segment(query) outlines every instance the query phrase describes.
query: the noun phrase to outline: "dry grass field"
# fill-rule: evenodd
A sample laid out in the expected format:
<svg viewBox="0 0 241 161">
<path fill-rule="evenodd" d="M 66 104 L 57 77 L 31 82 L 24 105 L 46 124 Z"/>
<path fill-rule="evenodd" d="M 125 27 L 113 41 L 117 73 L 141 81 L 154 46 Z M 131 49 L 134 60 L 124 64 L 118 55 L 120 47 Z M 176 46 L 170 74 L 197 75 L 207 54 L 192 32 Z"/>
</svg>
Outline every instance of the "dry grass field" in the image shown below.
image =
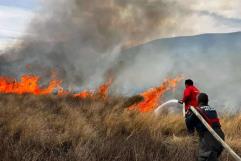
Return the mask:
<svg viewBox="0 0 241 161">
<path fill-rule="evenodd" d="M 184 121 L 181 115 L 165 112 L 158 118 L 154 117 L 152 113 L 141 113 L 129 110 L 125 107 L 127 98 L 119 97 L 109 98 L 105 100 L 101 99 L 87 99 L 83 100 L 67 96 L 63 97 L 59 97 L 51 95 L 47 96 L 19 95 L 0 95 L 0 160 L 3 161 L 192 161 L 196 160 L 198 141 L 197 137 L 187 136 Z M 237 153 L 241 156 L 241 113 L 234 116 L 222 116 L 222 125 L 223 129 L 226 134 L 226 140 Z M 232 161 L 231 157 L 225 150 L 221 157 L 221 161 Z"/>
</svg>

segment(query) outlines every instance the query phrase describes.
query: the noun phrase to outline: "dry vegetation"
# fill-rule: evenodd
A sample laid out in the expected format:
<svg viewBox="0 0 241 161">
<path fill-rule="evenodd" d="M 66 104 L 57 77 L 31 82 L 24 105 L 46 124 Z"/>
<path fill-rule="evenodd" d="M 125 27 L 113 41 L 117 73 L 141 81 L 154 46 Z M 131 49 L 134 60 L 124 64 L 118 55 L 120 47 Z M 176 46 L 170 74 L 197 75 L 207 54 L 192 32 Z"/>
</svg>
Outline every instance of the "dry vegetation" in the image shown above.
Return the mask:
<svg viewBox="0 0 241 161">
<path fill-rule="evenodd" d="M 92 100 L 81 100 L 70 97 L 42 96 L 21 95 L 0 95 L 0 160 L 5 161 L 104 161 L 113 161 L 117 160 L 124 161 L 172 161 L 194 161 L 196 156 L 197 148 L 197 137 L 193 137 L 187 136 L 182 116 L 166 113 L 158 118 L 153 117 L 151 113 L 140 113 L 133 111 L 124 108 L 126 98 L 112 98 L 104 101 L 100 99 Z M 223 128 L 227 136 L 226 140 L 241 156 L 241 115 L 229 117 L 223 117 L 222 122 Z M 221 160 L 233 160 L 225 151 L 222 156 Z"/>
</svg>

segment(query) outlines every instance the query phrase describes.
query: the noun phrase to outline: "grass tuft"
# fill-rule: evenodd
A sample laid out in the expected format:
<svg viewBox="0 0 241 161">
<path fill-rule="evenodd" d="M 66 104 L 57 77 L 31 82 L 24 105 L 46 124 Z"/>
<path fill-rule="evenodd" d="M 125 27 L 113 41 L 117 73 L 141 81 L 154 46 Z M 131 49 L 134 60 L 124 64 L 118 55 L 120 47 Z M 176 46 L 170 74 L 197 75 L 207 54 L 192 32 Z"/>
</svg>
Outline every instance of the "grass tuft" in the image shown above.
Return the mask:
<svg viewBox="0 0 241 161">
<path fill-rule="evenodd" d="M 89 161 L 171 161 L 180 161 L 187 160 L 192 161 L 196 160 L 198 141 L 198 137 L 188 137 L 186 131 L 184 121 L 181 115 L 165 112 L 158 118 L 151 113 L 140 113 L 135 111 L 131 111 L 126 108 L 126 102 L 138 101 L 140 98 L 131 99 L 118 97 L 106 99 L 82 100 L 70 97 L 44 96 L 22 95 L 0 95 L 0 160 L 3 161 Z M 224 116 L 222 119 L 222 127 L 226 134 L 226 140 L 236 152 L 241 155 L 241 114 L 233 116 Z M 226 161 L 231 161 L 232 157 L 225 152 L 222 155 L 221 160 Z"/>
</svg>

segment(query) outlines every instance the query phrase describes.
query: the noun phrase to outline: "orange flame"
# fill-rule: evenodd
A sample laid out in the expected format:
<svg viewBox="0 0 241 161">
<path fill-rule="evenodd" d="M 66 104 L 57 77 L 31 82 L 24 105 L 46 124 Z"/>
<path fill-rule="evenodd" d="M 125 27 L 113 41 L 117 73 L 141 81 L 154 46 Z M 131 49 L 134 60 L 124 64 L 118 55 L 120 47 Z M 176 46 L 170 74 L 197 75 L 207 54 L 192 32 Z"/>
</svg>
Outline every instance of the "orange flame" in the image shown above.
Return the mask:
<svg viewBox="0 0 241 161">
<path fill-rule="evenodd" d="M 69 91 L 64 90 L 62 86 L 61 85 L 62 81 L 57 80 L 53 74 L 53 78 L 49 84 L 46 88 L 41 88 L 39 84 L 40 77 L 32 75 L 23 75 L 20 80 L 21 81 L 18 81 L 9 77 L 1 77 L 0 75 L 0 93 L 7 94 L 26 94 L 43 95 L 52 94 L 55 89 L 58 90 L 58 96 L 61 96 L 70 94 L 74 97 L 83 98 L 81 99 L 92 98 L 97 98 L 106 99 L 108 96 L 110 87 L 112 84 L 113 80 L 112 78 L 107 81 L 99 86 L 98 90 L 95 91 L 91 90 L 85 90 L 77 94 L 72 95 Z M 162 96 L 168 91 L 172 89 L 175 89 L 176 85 L 184 78 L 181 77 L 177 77 L 173 79 L 168 79 L 163 82 L 159 87 L 153 88 L 150 89 L 140 94 L 144 99 L 144 100 L 137 104 L 135 104 L 129 107 L 129 109 L 137 109 L 142 112 L 146 112 L 150 111 L 156 107 L 158 106 L 159 100 L 161 96 Z"/>
<path fill-rule="evenodd" d="M 177 85 L 183 78 L 179 76 L 173 79 L 168 79 L 163 82 L 159 87 L 153 88 L 150 89 L 140 94 L 144 99 L 144 100 L 140 102 L 129 107 L 130 110 L 137 109 L 141 112 L 148 112 L 152 110 L 157 107 L 161 96 L 162 96 L 168 91 L 172 89 L 175 89 Z"/>
<path fill-rule="evenodd" d="M 92 97 L 94 94 L 94 92 L 93 91 L 89 91 L 85 90 L 79 93 L 74 95 L 74 97 L 82 98 L 83 99 Z"/>
<path fill-rule="evenodd" d="M 98 96 L 104 99 L 108 97 L 110 87 L 112 83 L 112 79 L 109 79 L 108 81 L 100 85 L 97 91 L 89 91 L 85 90 L 79 93 L 74 95 L 76 97 L 83 98 L 81 99 L 89 98 L 94 96 Z"/>
<path fill-rule="evenodd" d="M 19 82 L 11 78 L 7 77 L 0 77 L 0 93 L 11 94 L 9 93 L 16 94 L 25 94 L 27 93 L 37 95 L 44 95 L 52 93 L 54 89 L 60 88 L 61 82 L 62 81 L 55 80 L 51 80 L 47 88 L 40 88 L 39 83 L 40 78 L 38 76 L 30 75 L 23 75 L 20 80 Z"/>
<path fill-rule="evenodd" d="M 65 91 L 61 85 L 62 81 L 55 79 L 55 74 L 53 73 L 52 75 L 53 79 L 46 88 L 40 88 L 39 82 L 40 78 L 39 76 L 29 75 L 23 75 L 20 80 L 21 81 L 18 81 L 14 79 L 13 78 L 0 76 L 0 93 L 7 94 L 26 94 L 43 95 L 52 94 L 55 89 L 58 90 L 58 96 L 62 96 L 70 94 L 70 92 L 66 90 Z M 104 99 L 108 96 L 109 92 L 109 89 L 112 83 L 112 79 L 109 79 L 108 81 L 100 85 L 100 86 L 97 91 L 89 91 L 85 90 L 72 96 L 82 98 L 84 99 L 90 97 L 97 96 Z"/>
<path fill-rule="evenodd" d="M 110 87 L 112 84 L 112 79 L 109 79 L 109 80 L 101 85 L 100 86 L 98 90 L 98 94 L 103 98 L 109 97 L 108 96 Z"/>
</svg>

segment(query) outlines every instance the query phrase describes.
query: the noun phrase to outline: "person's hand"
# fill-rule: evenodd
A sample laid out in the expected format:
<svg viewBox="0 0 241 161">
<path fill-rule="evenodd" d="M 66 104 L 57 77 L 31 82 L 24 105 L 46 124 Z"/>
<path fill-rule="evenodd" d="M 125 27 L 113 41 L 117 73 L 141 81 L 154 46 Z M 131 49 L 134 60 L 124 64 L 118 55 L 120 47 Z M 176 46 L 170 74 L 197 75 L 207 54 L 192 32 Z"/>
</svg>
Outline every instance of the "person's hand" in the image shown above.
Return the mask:
<svg viewBox="0 0 241 161">
<path fill-rule="evenodd" d="M 179 105 L 180 104 L 183 104 L 183 101 L 182 100 L 178 100 Z"/>
</svg>

